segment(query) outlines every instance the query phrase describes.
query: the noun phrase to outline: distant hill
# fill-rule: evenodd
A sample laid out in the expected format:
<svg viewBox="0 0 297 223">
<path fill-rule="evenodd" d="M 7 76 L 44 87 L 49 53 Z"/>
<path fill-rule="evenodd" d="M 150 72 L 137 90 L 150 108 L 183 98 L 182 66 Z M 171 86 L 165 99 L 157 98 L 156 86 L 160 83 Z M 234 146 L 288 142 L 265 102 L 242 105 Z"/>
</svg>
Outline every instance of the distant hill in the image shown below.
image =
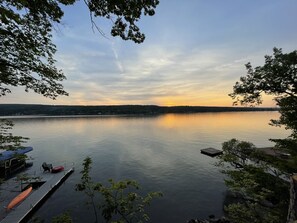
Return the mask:
<svg viewBox="0 0 297 223">
<path fill-rule="evenodd" d="M 170 113 L 189 113 L 212 112 L 236 112 L 259 111 L 277 111 L 277 108 L 265 108 L 243 107 L 222 107 L 200 106 L 173 106 L 169 107 L 165 106 L 147 105 L 119 105 L 97 106 L 87 106 L 49 105 L 27 104 L 0 104 L 0 116 L 11 116 L 34 115 L 54 116 L 69 115 L 154 115 Z"/>
</svg>

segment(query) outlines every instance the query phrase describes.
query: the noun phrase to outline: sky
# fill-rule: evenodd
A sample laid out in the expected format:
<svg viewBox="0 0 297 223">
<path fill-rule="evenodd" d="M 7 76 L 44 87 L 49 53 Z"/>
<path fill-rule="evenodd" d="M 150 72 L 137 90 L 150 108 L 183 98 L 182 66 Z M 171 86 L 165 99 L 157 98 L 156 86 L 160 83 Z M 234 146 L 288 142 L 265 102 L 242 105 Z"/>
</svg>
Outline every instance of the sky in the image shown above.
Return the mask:
<svg viewBox="0 0 297 223">
<path fill-rule="evenodd" d="M 0 103 L 8 103 L 82 105 L 152 104 L 167 106 L 181 105 L 214 106 L 232 106 L 232 100 L 228 95 L 232 90 L 234 84 L 242 76 L 246 75 L 245 63 L 250 62 L 254 66 L 264 65 L 264 55 L 272 55 L 273 47 L 282 48 L 284 53 L 296 50 L 297 44 L 297 0 L 291 0 L 183 0 L 161 0 L 153 17 L 142 16 L 138 24 L 146 38 L 143 44 L 138 44 L 115 37 L 110 36 L 111 21 L 103 18 L 97 18 L 96 23 L 104 33 L 106 37 L 92 30 L 89 13 L 83 1 L 78 2 L 72 6 L 62 7 L 65 13 L 61 24 L 56 26 L 56 30 L 53 34 L 53 41 L 57 47 L 56 59 L 58 68 L 62 69 L 67 78 L 62 83 L 69 96 L 61 96 L 54 100 L 49 99 L 31 92 L 26 94 L 21 87 L 11 89 L 13 93 L 0 99 Z M 275 106 L 271 97 L 264 97 L 263 106 Z"/>
</svg>

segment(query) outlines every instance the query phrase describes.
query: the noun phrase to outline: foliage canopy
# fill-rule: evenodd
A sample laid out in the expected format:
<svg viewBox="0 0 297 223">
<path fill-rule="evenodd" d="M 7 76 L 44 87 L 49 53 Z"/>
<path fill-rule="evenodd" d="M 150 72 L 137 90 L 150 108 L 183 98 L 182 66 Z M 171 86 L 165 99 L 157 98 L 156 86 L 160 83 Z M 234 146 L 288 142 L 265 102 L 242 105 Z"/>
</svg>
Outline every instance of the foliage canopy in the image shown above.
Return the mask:
<svg viewBox="0 0 297 223">
<path fill-rule="evenodd" d="M 276 147 L 284 152 L 290 153 L 292 157 L 291 161 L 296 171 L 297 157 L 297 150 L 296 152 L 297 144 L 297 50 L 289 53 L 283 53 L 282 49 L 274 48 L 272 56 L 265 55 L 265 65 L 254 68 L 250 63 L 246 64 L 247 71 L 247 75 L 240 78 L 240 82 L 236 82 L 233 88 L 233 93 L 229 94 L 234 100 L 234 105 L 239 103 L 243 105 L 250 104 L 262 104 L 262 93 L 274 95 L 274 99 L 279 107 L 280 117 L 278 120 L 271 120 L 271 125 L 278 126 L 283 126 L 287 129 L 291 130 L 291 135 L 286 139 L 272 139 L 272 141 L 276 142 Z"/>
<path fill-rule="evenodd" d="M 15 136 L 10 132 L 12 129 L 14 125 L 12 121 L 3 119 L 0 119 L 0 149 L 7 150 L 14 150 L 22 146 L 21 145 L 21 144 L 27 142 L 27 140 L 30 138 L 19 136 Z"/>
<path fill-rule="evenodd" d="M 273 95 L 280 112 L 280 118 L 277 120 L 271 120 L 271 125 L 276 126 L 283 126 L 287 129 L 291 130 L 291 135 L 284 139 L 270 139 L 277 144 L 273 149 L 276 155 L 270 155 L 262 153 L 252 144 L 247 142 L 243 142 L 233 139 L 223 144 L 224 155 L 220 157 L 219 165 L 223 167 L 223 172 L 229 177 L 226 181 L 227 186 L 233 191 L 238 192 L 242 198 L 240 202 L 234 203 L 226 207 L 231 221 L 240 223 L 251 222 L 285 222 L 287 209 L 289 201 L 289 187 L 288 183 L 289 175 L 297 171 L 297 62 L 297 50 L 287 53 L 283 53 L 281 49 L 274 48 L 272 56 L 265 55 L 265 62 L 263 66 L 252 67 L 251 63 L 246 63 L 247 75 L 240 78 L 240 81 L 234 84 L 233 91 L 230 95 L 234 100 L 234 104 L 249 105 L 258 105 L 262 103 L 262 94 Z"/>
<path fill-rule="evenodd" d="M 56 68 L 54 56 L 56 52 L 56 47 L 52 41 L 52 34 L 54 25 L 60 23 L 64 13 L 61 8 L 62 5 L 73 5 L 77 0 L 1 0 L 0 3 L 0 72 L 0 97 L 12 92 L 11 86 L 24 86 L 26 91 L 31 90 L 44 96 L 54 99 L 60 95 L 68 95 L 60 82 L 66 78 L 62 71 Z M 111 31 L 111 36 L 119 36 L 125 40 L 131 40 L 137 43 L 144 42 L 145 36 L 136 24 L 142 15 L 146 15 L 151 16 L 155 14 L 155 9 L 159 2 L 158 0 L 146 0 L 142 1 L 130 0 L 119 1 L 115 0 L 84 0 L 89 10 L 92 24 L 99 30 L 92 17 L 104 17 L 111 20 L 113 24 Z"/>
<path fill-rule="evenodd" d="M 84 159 L 83 165 L 83 169 L 81 172 L 81 182 L 76 185 L 76 190 L 85 192 L 89 199 L 94 212 L 95 218 L 95 222 L 98 222 L 97 210 L 101 211 L 101 215 L 105 220 L 107 222 L 129 223 L 136 222 L 145 222 L 149 221 L 149 217 L 146 211 L 151 202 L 154 198 L 162 196 L 162 193 L 158 192 L 151 192 L 143 196 L 136 192 L 140 189 L 139 184 L 134 180 L 124 180 L 116 182 L 112 179 L 108 179 L 109 185 L 106 186 L 98 182 L 97 183 L 93 182 L 90 173 L 92 161 L 90 157 Z"/>
<path fill-rule="evenodd" d="M 238 223 L 247 223 L 251 222 L 260 223 L 277 223 L 284 222 L 286 218 L 286 214 L 289 197 L 289 186 L 288 182 L 284 181 L 280 172 L 271 165 L 266 162 L 262 162 L 264 156 L 252 143 L 248 142 L 232 139 L 223 143 L 223 155 L 219 158 L 219 162 L 217 164 L 228 177 L 225 182 L 236 198 L 236 202 L 227 205 L 225 209 L 231 222 Z"/>
<path fill-rule="evenodd" d="M 297 100 L 297 50 L 286 54 L 282 53 L 282 49 L 273 48 L 273 56 L 265 55 L 265 63 L 263 66 L 259 66 L 255 68 L 252 67 L 251 63 L 246 63 L 247 75 L 240 78 L 240 82 L 236 82 L 233 88 L 233 92 L 229 95 L 234 99 L 236 99 L 234 103 L 236 104 L 240 103 L 241 104 L 261 104 L 262 100 L 261 93 L 277 96 L 275 98 L 278 104 L 282 99 L 286 98 L 291 97 L 292 100 Z"/>
</svg>

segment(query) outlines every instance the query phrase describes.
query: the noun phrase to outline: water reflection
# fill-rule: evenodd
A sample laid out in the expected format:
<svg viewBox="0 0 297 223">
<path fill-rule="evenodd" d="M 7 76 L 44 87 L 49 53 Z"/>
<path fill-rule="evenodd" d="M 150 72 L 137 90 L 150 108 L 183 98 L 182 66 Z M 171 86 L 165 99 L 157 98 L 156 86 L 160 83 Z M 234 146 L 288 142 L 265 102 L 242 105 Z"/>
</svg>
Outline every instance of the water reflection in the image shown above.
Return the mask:
<svg viewBox="0 0 297 223">
<path fill-rule="evenodd" d="M 92 175 L 95 180 L 105 182 L 107 178 L 122 179 L 132 178 L 140 182 L 143 187 L 143 191 L 160 191 L 164 192 L 164 197 L 153 203 L 151 211 L 151 222 L 185 222 L 188 218 L 206 217 L 210 214 L 221 215 L 225 189 L 223 181 L 223 177 L 219 171 L 213 164 L 215 160 L 200 153 L 200 149 L 210 146 L 220 148 L 221 143 L 232 138 L 254 142 L 258 146 L 269 146 L 273 144 L 267 139 L 284 137 L 288 134 L 283 129 L 272 127 L 268 125 L 269 120 L 278 118 L 278 112 L 251 112 L 247 113 L 205 113 L 186 115 L 179 115 L 171 114 L 153 117 L 89 117 L 71 118 L 67 117 L 51 118 L 46 117 L 25 119 L 15 119 L 15 134 L 31 137 L 30 144 L 36 149 L 31 153 L 35 159 L 33 168 L 38 168 L 45 161 L 56 163 L 65 160 L 76 163 L 76 171 L 67 181 L 36 214 L 46 219 L 52 215 L 56 215 L 66 210 L 71 210 L 77 222 L 92 222 L 92 216 L 87 208 L 82 206 L 85 200 L 84 195 L 74 191 L 74 186 L 78 181 L 80 177 L 79 173 L 82 161 L 86 156 L 91 156 L 94 162 Z M 56 206 L 60 201 L 64 203 L 63 208 Z"/>
</svg>

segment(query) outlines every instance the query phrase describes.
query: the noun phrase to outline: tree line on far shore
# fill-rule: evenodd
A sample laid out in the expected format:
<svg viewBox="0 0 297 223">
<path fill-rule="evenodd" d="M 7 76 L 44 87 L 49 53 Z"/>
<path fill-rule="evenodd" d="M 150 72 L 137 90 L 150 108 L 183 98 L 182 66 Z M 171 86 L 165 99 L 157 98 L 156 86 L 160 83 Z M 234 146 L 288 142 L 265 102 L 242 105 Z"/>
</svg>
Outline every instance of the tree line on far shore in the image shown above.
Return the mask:
<svg viewBox="0 0 297 223">
<path fill-rule="evenodd" d="M 78 106 L 56 105 L 44 105 L 18 104 L 0 104 L 0 116 L 34 115 L 58 116 L 61 115 L 155 115 L 171 113 L 176 113 L 185 114 L 189 113 L 210 112 L 234 112 L 257 111 L 277 111 L 279 108 L 270 108 L 264 107 L 260 108 L 250 107 L 221 107 L 199 106 L 171 106 L 141 105 L 118 105 L 96 106 Z"/>
</svg>

